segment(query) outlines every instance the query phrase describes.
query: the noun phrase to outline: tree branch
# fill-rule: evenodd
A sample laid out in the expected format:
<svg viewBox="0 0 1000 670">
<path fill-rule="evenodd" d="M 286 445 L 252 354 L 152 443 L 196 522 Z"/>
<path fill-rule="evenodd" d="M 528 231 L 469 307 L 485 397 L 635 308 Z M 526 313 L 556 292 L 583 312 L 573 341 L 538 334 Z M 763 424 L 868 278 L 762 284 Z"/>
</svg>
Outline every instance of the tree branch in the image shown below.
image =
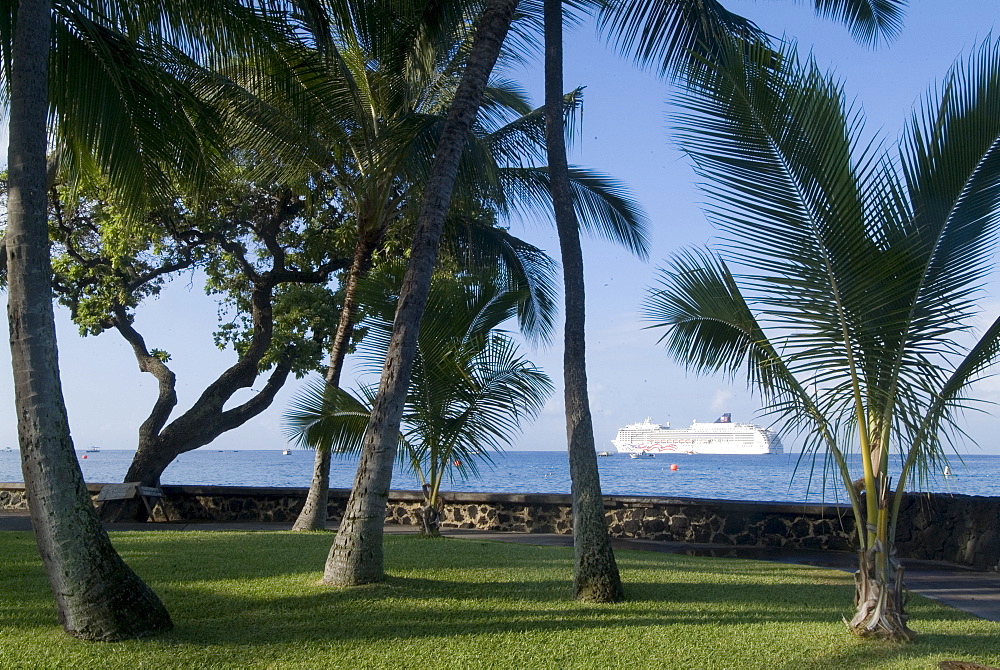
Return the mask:
<svg viewBox="0 0 1000 670">
<path fill-rule="evenodd" d="M 139 429 L 140 441 L 156 436 L 163 427 L 177 403 L 176 387 L 176 376 L 163 361 L 149 353 L 142 336 L 133 327 L 123 306 L 115 305 L 112 324 L 131 346 L 138 363 L 140 371 L 151 374 L 158 382 L 158 397 L 151 412 Z"/>
<path fill-rule="evenodd" d="M 295 357 L 294 352 L 294 346 L 290 345 L 270 375 L 263 389 L 252 398 L 246 402 L 222 413 L 220 419 L 220 433 L 240 426 L 266 409 L 270 406 L 278 392 L 283 386 L 291 369 Z"/>
</svg>

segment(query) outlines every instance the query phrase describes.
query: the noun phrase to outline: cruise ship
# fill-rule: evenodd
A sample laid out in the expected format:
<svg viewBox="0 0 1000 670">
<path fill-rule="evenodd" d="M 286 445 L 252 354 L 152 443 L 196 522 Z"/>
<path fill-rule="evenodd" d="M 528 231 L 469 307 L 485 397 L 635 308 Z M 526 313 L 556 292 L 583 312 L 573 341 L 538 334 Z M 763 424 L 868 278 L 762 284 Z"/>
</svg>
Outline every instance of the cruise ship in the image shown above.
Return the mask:
<svg viewBox="0 0 1000 670">
<path fill-rule="evenodd" d="M 619 430 L 613 443 L 619 453 L 635 454 L 640 453 L 656 454 L 661 453 L 754 455 L 783 453 L 783 447 L 778 436 L 770 430 L 750 423 L 733 423 L 728 412 L 712 423 L 693 422 L 688 429 L 671 429 L 669 424 L 663 425 L 652 423 L 648 417 L 644 422 L 629 425 Z"/>
</svg>

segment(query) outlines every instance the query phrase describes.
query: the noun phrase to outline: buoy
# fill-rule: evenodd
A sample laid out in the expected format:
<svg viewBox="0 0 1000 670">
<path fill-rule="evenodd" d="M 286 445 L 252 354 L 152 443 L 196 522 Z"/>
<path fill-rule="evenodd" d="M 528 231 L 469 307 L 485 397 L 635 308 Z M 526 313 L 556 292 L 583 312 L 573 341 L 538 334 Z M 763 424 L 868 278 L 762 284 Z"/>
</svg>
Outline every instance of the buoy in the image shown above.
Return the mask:
<svg viewBox="0 0 1000 670">
<path fill-rule="evenodd" d="M 81 457 L 84 459 L 88 458 L 87 457 L 87 455 L 85 454 Z"/>
<path fill-rule="evenodd" d="M 678 469 L 678 465 L 676 464 L 671 464 L 670 466 L 670 470 L 675 471 L 679 470 Z"/>
<path fill-rule="evenodd" d="M 456 459 L 455 461 L 454 459 L 454 465 L 460 467 L 461 465 L 461 461 Z"/>
</svg>

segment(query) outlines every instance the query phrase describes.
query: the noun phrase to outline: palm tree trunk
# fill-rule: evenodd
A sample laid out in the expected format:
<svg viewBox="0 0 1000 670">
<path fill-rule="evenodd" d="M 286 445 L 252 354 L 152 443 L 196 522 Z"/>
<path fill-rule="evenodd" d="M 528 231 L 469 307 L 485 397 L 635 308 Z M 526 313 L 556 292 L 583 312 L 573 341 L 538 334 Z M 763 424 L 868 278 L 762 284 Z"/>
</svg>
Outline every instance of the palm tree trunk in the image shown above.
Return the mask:
<svg viewBox="0 0 1000 670">
<path fill-rule="evenodd" d="M 370 269 L 375 248 L 382 237 L 381 233 L 373 235 L 360 230 L 345 288 L 345 294 L 337 329 L 330 353 L 331 362 L 326 375 L 327 387 L 339 388 L 343 368 L 354 330 L 357 309 L 356 305 L 358 284 Z M 293 526 L 293 531 L 311 531 L 326 530 L 329 498 L 329 476 L 331 465 L 332 453 L 330 449 L 316 449 L 312 479 L 306 500 Z"/>
<path fill-rule="evenodd" d="M 891 533 L 888 525 L 889 511 L 892 506 L 894 517 L 898 510 L 898 505 L 891 505 L 888 479 L 884 470 L 875 478 L 879 485 L 877 492 L 865 491 L 866 499 L 876 501 L 877 517 L 874 543 L 859 533 L 859 539 L 863 544 L 859 553 L 859 568 L 855 574 L 855 615 L 848 624 L 850 630 L 863 637 L 872 637 L 896 641 L 913 641 L 917 635 L 906 625 L 909 617 L 905 610 L 905 605 L 908 598 L 903 584 L 904 570 L 898 559 L 894 545 L 895 527 L 893 522 Z"/>
<path fill-rule="evenodd" d="M 384 578 L 383 527 L 401 418 L 415 356 L 419 325 L 427 300 L 431 278 L 461 156 L 479 109 L 485 88 L 511 24 L 518 0 L 490 0 L 481 18 L 459 87 L 446 119 L 437 148 L 435 163 L 428 180 L 397 308 L 391 342 L 366 433 L 360 462 L 346 511 L 325 567 L 324 583 L 347 586 L 379 581 Z"/>
<path fill-rule="evenodd" d="M 600 484 L 587 387 L 585 346 L 585 289 L 582 253 L 570 186 L 563 123 L 562 0 L 544 0 L 545 40 L 545 94 L 546 140 L 553 204 L 560 246 L 564 277 L 565 315 L 564 346 L 564 391 L 570 471 L 572 486 L 574 543 L 574 594 L 578 599 L 600 602 L 617 602 L 623 598 L 622 584 L 608 534 Z"/>
<path fill-rule="evenodd" d="M 851 630 L 862 637 L 872 637 L 896 641 L 913 641 L 917 635 L 906 625 L 909 617 L 905 612 L 905 605 L 907 598 L 903 583 L 904 570 L 894 555 L 889 554 L 880 558 L 873 549 L 859 552 L 859 569 L 855 574 L 855 601 L 856 613 L 848 625 Z M 887 568 L 879 569 L 878 564 L 881 558 L 887 558 Z"/>
<path fill-rule="evenodd" d="M 47 222 L 46 177 L 47 70 L 51 25 L 51 4 L 46 0 L 22 0 L 18 7 L 11 73 L 8 228 L 7 235 L 10 339 L 23 473 L 33 526 L 42 561 L 55 596 L 59 621 L 70 635 L 91 640 L 116 640 L 161 632 L 172 628 L 170 616 L 154 592 L 130 570 L 113 548 L 96 515 L 75 455 L 60 384 L 50 281 L 51 273 Z"/>
</svg>

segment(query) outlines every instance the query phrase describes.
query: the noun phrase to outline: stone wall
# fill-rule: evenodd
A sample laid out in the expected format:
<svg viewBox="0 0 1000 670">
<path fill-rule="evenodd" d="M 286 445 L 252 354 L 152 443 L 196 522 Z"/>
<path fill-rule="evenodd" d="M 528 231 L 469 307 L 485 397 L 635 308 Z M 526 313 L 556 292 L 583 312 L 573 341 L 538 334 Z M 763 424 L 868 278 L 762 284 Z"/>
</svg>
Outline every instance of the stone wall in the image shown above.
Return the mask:
<svg viewBox="0 0 1000 670">
<path fill-rule="evenodd" d="M 928 496 L 908 495 L 901 506 L 896 534 L 896 548 L 902 556 L 942 560 L 968 566 L 981 571 L 1000 571 L 1000 498 L 941 494 Z"/>
<path fill-rule="evenodd" d="M 605 503 L 610 533 L 616 537 L 724 545 L 761 546 L 847 551 L 855 548 L 855 521 L 848 506 L 649 497 L 606 496 Z M 897 533 L 897 547 L 901 556 L 952 562 L 982 570 L 1000 571 L 1000 498 L 952 495 L 909 496 L 902 506 Z M 154 510 L 157 521 L 294 521 L 305 499 L 306 488 L 278 488 L 163 486 L 166 497 Z M 497 532 L 572 533 L 571 496 L 547 494 L 446 493 L 441 527 L 487 530 Z M 421 497 L 418 491 L 392 491 L 387 508 L 386 523 L 417 526 Z M 26 509 L 22 484 L 0 484 L 0 509 Z M 339 523 L 350 491 L 336 488 L 331 491 L 328 514 L 332 527 Z M 92 484 L 90 489 L 95 498 L 102 485 Z"/>
<path fill-rule="evenodd" d="M 23 484 L 0 484 L 0 509 L 17 510 L 24 510 L 28 509 Z"/>
</svg>

